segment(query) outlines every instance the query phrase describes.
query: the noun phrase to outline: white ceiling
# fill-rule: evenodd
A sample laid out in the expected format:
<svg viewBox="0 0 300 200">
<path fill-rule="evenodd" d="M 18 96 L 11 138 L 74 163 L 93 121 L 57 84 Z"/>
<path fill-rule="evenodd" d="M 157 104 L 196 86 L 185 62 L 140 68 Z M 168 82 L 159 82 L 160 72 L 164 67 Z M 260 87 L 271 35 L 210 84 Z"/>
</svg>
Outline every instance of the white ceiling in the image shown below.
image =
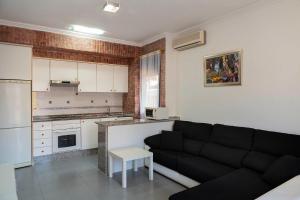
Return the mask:
<svg viewBox="0 0 300 200">
<path fill-rule="evenodd" d="M 258 0 L 121 0 L 121 8 L 118 13 L 114 14 L 108 13 L 104 13 L 102 10 L 105 0 L 0 0 L 0 19 L 42 26 L 59 29 L 66 29 L 71 24 L 76 24 L 100 28 L 106 31 L 105 36 L 107 37 L 136 42 L 141 42 L 156 35 L 166 32 L 176 32 L 181 30 L 198 24 L 204 21 L 214 17 L 220 16 L 254 2 Z"/>
</svg>

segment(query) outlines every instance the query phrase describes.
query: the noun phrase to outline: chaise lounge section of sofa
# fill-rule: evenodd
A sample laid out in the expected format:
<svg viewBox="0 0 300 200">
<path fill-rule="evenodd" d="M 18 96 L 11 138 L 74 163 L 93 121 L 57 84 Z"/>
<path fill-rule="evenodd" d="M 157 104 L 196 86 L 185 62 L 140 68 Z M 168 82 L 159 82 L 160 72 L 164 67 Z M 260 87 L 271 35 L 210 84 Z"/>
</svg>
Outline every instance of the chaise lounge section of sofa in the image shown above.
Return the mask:
<svg viewBox="0 0 300 200">
<path fill-rule="evenodd" d="M 173 131 L 164 131 L 160 134 L 149 137 L 145 139 L 145 144 L 149 146 L 154 155 L 154 162 L 177 172 L 184 176 L 197 181 L 202 184 L 171 196 L 169 200 L 195 200 L 199 199 L 204 200 L 252 200 L 257 198 L 294 177 L 300 174 L 300 136 L 241 127 L 228 126 L 218 124 L 214 125 L 203 123 L 199 123 L 184 121 L 175 121 Z"/>
</svg>

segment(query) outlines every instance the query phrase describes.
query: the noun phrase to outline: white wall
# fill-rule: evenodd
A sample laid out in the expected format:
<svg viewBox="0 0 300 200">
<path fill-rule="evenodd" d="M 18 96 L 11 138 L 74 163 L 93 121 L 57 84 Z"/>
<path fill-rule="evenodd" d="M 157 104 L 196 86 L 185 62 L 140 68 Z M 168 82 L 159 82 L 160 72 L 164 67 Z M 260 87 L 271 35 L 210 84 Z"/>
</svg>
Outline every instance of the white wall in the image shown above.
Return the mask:
<svg viewBox="0 0 300 200">
<path fill-rule="evenodd" d="M 201 122 L 220 123 L 266 129 L 300 134 L 300 19 L 300 0 L 263 0 L 253 5 L 199 26 L 207 31 L 207 42 L 205 46 L 178 53 L 177 62 L 178 77 L 176 81 L 178 86 L 177 95 L 177 113 L 183 119 Z M 237 86 L 205 88 L 203 74 L 203 57 L 209 55 L 236 49 L 243 49 L 242 86 Z"/>
<path fill-rule="evenodd" d="M 165 79 L 166 89 L 166 105 L 168 108 L 170 117 L 171 116 L 176 116 L 177 114 L 177 68 L 176 64 L 177 58 L 177 54 L 176 50 L 173 49 L 172 45 L 172 41 L 174 37 L 174 34 L 169 33 L 165 33 L 166 43 L 166 75 Z"/>
</svg>

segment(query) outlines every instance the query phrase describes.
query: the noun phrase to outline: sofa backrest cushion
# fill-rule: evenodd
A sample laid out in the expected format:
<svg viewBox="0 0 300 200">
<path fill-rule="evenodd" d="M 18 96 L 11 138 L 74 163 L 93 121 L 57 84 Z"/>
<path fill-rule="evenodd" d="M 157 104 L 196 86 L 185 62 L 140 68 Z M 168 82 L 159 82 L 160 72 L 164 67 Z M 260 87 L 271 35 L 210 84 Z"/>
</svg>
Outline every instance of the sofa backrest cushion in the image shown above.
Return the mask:
<svg viewBox="0 0 300 200">
<path fill-rule="evenodd" d="M 276 187 L 277 186 L 300 174 L 300 158 L 298 158 L 294 156 L 287 155 L 281 157 L 274 162 L 265 173 L 264 172 L 263 178 L 266 182 Z"/>
<path fill-rule="evenodd" d="M 185 121 L 181 121 L 177 120 L 178 121 L 175 121 L 173 128 L 174 131 L 179 131 L 183 133 L 183 137 L 186 139 L 191 139 L 201 141 L 208 141 L 210 137 L 211 134 L 212 126 L 211 124 L 202 123 L 198 123 Z"/>
<path fill-rule="evenodd" d="M 276 156 L 291 155 L 293 155 L 297 157 L 300 157 L 300 136 L 298 135 L 294 135 L 282 133 L 266 131 L 262 130 L 257 130 L 255 136 L 254 134 L 254 139 L 253 150 L 256 151 L 268 154 L 272 154 Z"/>
<path fill-rule="evenodd" d="M 197 140 L 189 139 L 183 139 L 183 150 L 185 153 L 197 156 L 199 156 L 203 147 L 205 143 Z"/>
<path fill-rule="evenodd" d="M 160 149 L 165 150 L 172 151 L 176 151 L 180 152 L 183 151 L 183 136 L 182 132 L 176 131 L 167 131 L 163 130 L 161 134 L 161 142 Z"/>
<path fill-rule="evenodd" d="M 280 157 L 285 155 L 289 155 L 300 156 L 300 136 L 268 131 L 262 130 L 256 130 L 253 139 L 253 146 L 251 152 L 247 155 L 243 161 L 243 166 L 251 169 L 263 173 L 271 166 L 274 161 Z"/>
<path fill-rule="evenodd" d="M 224 125 L 216 124 L 213 128 L 211 139 L 210 141 L 214 143 L 220 144 L 226 146 L 232 147 L 240 149 L 248 150 L 251 148 L 252 144 L 252 138 L 254 133 L 254 129 L 250 128 L 237 127 Z"/>
<path fill-rule="evenodd" d="M 244 158 L 248 151 L 243 149 L 239 149 L 226 146 L 214 143 L 209 143 L 205 144 L 201 152 L 201 155 L 211 160 L 216 161 L 220 163 L 228 165 L 235 168 L 240 168 L 242 163 L 242 159 Z"/>
<path fill-rule="evenodd" d="M 201 152 L 201 155 L 209 159 L 237 168 L 241 167 L 243 158 L 244 158 L 251 147 L 252 143 L 252 139 L 254 130 L 250 128 L 236 127 L 217 124 L 213 126 L 211 138 L 209 143 L 205 144 Z"/>
<path fill-rule="evenodd" d="M 277 158 L 277 157 L 270 154 L 263 153 L 255 151 L 250 151 L 244 159 L 242 164 L 244 165 L 242 166 L 256 171 L 261 173 L 265 172 L 268 168 Z"/>
</svg>

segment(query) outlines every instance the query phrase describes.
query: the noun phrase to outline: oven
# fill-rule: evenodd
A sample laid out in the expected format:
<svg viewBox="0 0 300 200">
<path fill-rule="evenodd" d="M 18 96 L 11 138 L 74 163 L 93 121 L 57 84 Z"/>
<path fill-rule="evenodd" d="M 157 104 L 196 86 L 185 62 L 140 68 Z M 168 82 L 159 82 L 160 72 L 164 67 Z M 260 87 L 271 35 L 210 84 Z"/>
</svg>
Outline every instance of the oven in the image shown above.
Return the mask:
<svg viewBox="0 0 300 200">
<path fill-rule="evenodd" d="M 56 153 L 68 151 L 78 150 L 81 149 L 81 135 L 80 120 L 70 120 L 66 121 L 56 121 L 52 123 L 52 127 L 53 147 L 53 152 Z"/>
</svg>

